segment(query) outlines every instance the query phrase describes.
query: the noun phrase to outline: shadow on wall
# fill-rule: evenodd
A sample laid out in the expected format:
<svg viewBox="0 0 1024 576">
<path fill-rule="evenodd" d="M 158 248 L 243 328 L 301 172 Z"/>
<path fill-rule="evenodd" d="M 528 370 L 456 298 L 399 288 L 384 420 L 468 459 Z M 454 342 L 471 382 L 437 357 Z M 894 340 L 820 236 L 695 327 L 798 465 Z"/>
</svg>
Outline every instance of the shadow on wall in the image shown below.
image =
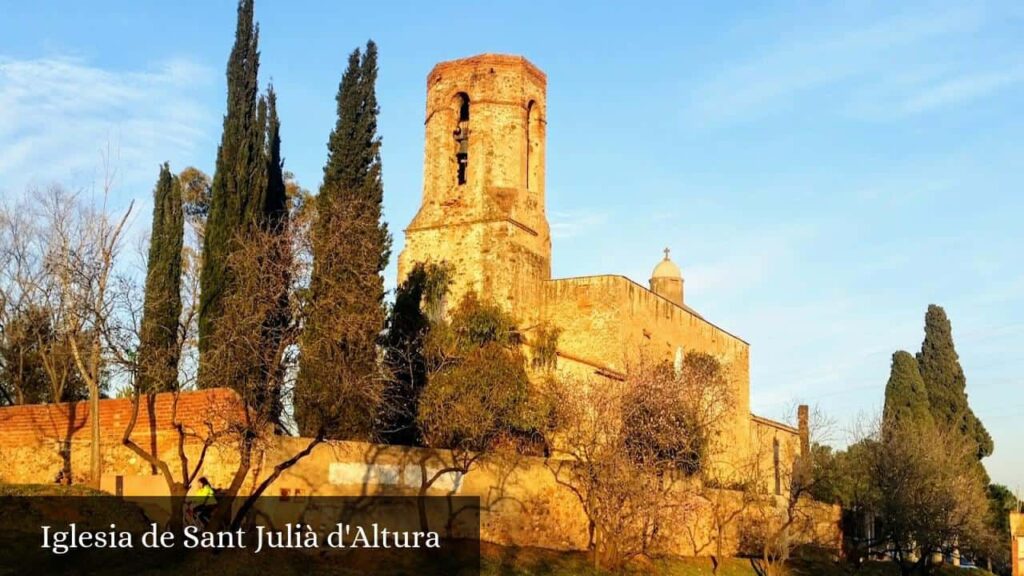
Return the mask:
<svg viewBox="0 0 1024 576">
<path fill-rule="evenodd" d="M 309 496 L 369 497 L 387 495 L 471 496 L 479 498 L 481 539 L 505 546 L 533 546 L 559 550 L 587 550 L 590 541 L 588 519 L 576 494 L 556 478 L 549 459 L 517 455 L 492 455 L 366 443 L 329 441 L 315 447 L 310 454 L 282 473 L 264 493 L 266 499 L 285 502 Z M 0 409 L 0 474 L 3 481 L 14 483 L 52 483 L 57 470 L 65 469 L 65 461 L 78 470 L 87 470 L 90 449 L 87 421 L 69 406 L 20 406 Z M 166 496 L 169 491 L 162 477 L 153 475 L 151 467 L 119 442 L 130 415 L 130 400 L 108 400 L 101 402 L 104 464 L 103 490 L 128 496 Z M 170 405 L 160 394 L 149 413 L 154 426 L 138 427 L 133 439 L 154 447 L 165 462 L 177 463 L 178 435 L 168 421 Z M 273 465 L 298 453 L 308 444 L 308 439 L 274 435 L 259 454 L 243 490 L 243 494 L 271 474 Z M 209 406 L 229 391 L 208 390 L 179 396 L 178 418 L 188 426 L 202 427 L 208 418 Z M 201 472 L 219 487 L 226 486 L 237 468 L 238 451 L 229 446 L 213 446 L 207 455 Z M 681 539 L 673 539 L 665 552 L 681 555 L 707 554 Z M 831 506 L 817 505 L 814 512 L 833 526 L 838 524 L 838 512 Z M 682 506 L 692 517 L 708 514 L 706 506 Z M 680 519 L 696 526 L 711 526 L 711 522 L 699 517 Z M 184 445 L 184 449 L 194 459 L 202 447 L 196 443 Z M 53 424 L 73 421 L 73 433 Z M 63 452 L 54 448 L 67 445 Z"/>
</svg>

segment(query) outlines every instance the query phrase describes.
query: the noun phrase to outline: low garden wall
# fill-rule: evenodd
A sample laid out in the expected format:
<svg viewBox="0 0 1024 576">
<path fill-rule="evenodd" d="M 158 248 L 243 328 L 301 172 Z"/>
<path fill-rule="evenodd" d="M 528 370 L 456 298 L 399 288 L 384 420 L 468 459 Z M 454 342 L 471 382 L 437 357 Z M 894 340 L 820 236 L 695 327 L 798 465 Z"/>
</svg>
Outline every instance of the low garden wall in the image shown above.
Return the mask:
<svg viewBox="0 0 1024 576">
<path fill-rule="evenodd" d="M 422 479 L 442 472 L 427 494 L 453 494 L 480 497 L 481 537 L 487 541 L 510 546 L 532 546 L 562 550 L 585 550 L 590 543 L 588 518 L 576 493 L 562 482 L 566 472 L 556 475 L 555 470 L 567 462 L 533 457 L 488 458 L 477 462 L 467 474 L 445 472 L 455 457 L 450 451 L 331 440 L 315 447 L 311 453 L 286 471 L 264 492 L 266 497 L 412 495 L 419 493 Z M 0 408 L 0 481 L 11 483 L 50 483 L 66 465 L 75 481 L 84 481 L 89 468 L 90 442 L 85 418 L 86 404 L 70 408 L 66 405 Z M 740 549 L 743 530 L 774 515 L 744 505 L 742 493 L 723 490 L 685 490 L 667 525 L 661 528 L 663 552 L 686 556 L 716 554 L 717 525 L 722 522 L 722 554 L 733 555 Z M 162 477 L 144 460 L 120 444 L 131 403 L 126 400 L 101 401 L 103 471 L 102 488 L 129 496 L 164 495 L 168 491 Z M 162 419 L 169 418 L 163 396 L 151 411 L 144 408 L 134 438 L 145 448 L 157 453 L 179 475 L 178 431 Z M 839 508 L 809 501 L 801 503 L 802 519 L 791 538 L 839 547 Z M 250 490 L 279 463 L 304 449 L 309 439 L 277 436 L 261 450 L 243 490 Z M 220 413 L 229 397 L 222 391 L 212 390 L 179 396 L 178 418 L 198 430 L 210 419 L 210 403 L 217 403 Z M 202 471 L 216 486 L 226 486 L 238 466 L 238 451 L 228 444 L 214 444 L 207 454 Z M 185 451 L 194 464 L 200 452 L 197 440 L 185 444 Z M 785 506 L 780 496 L 773 501 L 775 507 Z M 743 507 L 743 513 L 729 514 Z M 72 422 L 70 429 L 60 423 Z"/>
</svg>

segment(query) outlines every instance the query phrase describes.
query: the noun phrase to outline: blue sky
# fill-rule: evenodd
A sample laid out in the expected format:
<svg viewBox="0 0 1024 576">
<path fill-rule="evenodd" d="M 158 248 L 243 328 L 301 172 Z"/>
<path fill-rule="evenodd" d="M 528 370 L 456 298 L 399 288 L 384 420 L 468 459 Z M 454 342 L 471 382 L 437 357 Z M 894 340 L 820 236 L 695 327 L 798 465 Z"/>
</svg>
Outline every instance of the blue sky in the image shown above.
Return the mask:
<svg viewBox="0 0 1024 576">
<path fill-rule="evenodd" d="M 752 343 L 752 407 L 760 414 L 781 419 L 794 400 L 818 404 L 844 426 L 880 408 L 892 350 L 919 348 L 926 305 L 943 304 L 952 320 L 973 407 L 996 439 L 996 453 L 985 463 L 996 481 L 1024 488 L 1024 255 L 1024 113 L 1024 3 L 997 3 L 788 2 L 726 6 L 710 3 L 490 2 L 325 2 L 257 0 L 264 82 L 272 79 L 278 92 L 286 166 L 311 190 L 317 187 L 334 114 L 334 96 L 348 52 L 372 37 L 380 46 L 379 92 L 387 216 L 398 248 L 421 195 L 425 76 L 435 62 L 485 52 L 521 53 L 549 74 L 547 192 L 556 277 L 620 272 L 644 283 L 667 244 L 687 279 L 687 302 L 713 321 Z M 141 201 L 134 226 L 140 235 L 148 226 L 151 190 L 161 161 L 212 171 L 224 107 L 224 67 L 233 37 L 234 2 L 1 1 L 0 22 L 0 194 L 57 181 L 88 190 L 103 179 L 104 156 L 116 170 L 116 201 Z"/>
</svg>

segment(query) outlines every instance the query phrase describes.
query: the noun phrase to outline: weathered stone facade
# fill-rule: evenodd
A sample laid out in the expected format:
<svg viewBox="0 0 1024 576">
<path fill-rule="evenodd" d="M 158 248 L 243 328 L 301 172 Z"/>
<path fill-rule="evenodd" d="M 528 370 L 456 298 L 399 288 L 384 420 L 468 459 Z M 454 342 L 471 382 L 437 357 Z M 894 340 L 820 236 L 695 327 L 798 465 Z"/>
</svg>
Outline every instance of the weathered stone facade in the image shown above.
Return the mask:
<svg viewBox="0 0 1024 576">
<path fill-rule="evenodd" d="M 550 279 L 550 234 L 544 208 L 545 74 L 521 57 L 486 55 L 437 65 L 429 75 L 426 117 L 426 148 L 422 205 L 406 231 L 406 245 L 399 258 L 399 278 L 403 278 L 417 261 L 447 261 L 455 273 L 452 298 L 458 298 L 469 291 L 485 294 L 512 310 L 526 310 L 536 303 L 542 281 Z"/>
<path fill-rule="evenodd" d="M 728 366 L 735 385 L 733 399 L 735 410 L 723 428 L 730 451 L 725 460 L 737 464 L 755 453 L 765 437 L 785 436 L 780 445 L 799 448 L 796 429 L 751 415 L 749 400 L 749 344 L 712 323 L 684 303 L 683 276 L 667 254 L 652 273 L 649 289 L 617 274 L 561 279 L 551 279 L 551 240 L 545 212 L 544 164 L 546 109 L 546 75 L 522 57 L 486 54 L 439 64 L 428 74 L 423 203 L 406 231 L 406 243 L 399 259 L 399 282 L 417 262 L 446 262 L 453 267 L 454 281 L 449 298 L 454 303 L 470 290 L 495 301 L 514 314 L 523 326 L 550 325 L 561 330 L 558 348 L 558 370 L 604 378 L 620 378 L 630 356 L 643 352 L 671 360 L 691 351 L 713 354 Z M 780 449 L 779 465 L 789 469 L 797 452 Z"/>
<path fill-rule="evenodd" d="M 485 541 L 514 546 L 535 546 L 563 550 L 586 550 L 589 542 L 588 519 L 577 494 L 557 477 L 558 463 L 537 457 L 484 458 L 467 473 L 444 473 L 426 492 L 432 495 L 450 494 L 480 497 L 480 535 Z M 315 447 L 310 454 L 282 473 L 266 490 L 266 497 L 281 501 L 307 496 L 418 495 L 423 477 L 429 478 L 455 463 L 455 456 L 446 450 L 337 441 L 329 441 Z M 0 407 L 0 482 L 13 483 L 50 483 L 60 469 L 68 467 L 75 482 L 87 482 L 90 448 L 88 413 L 86 403 Z M 133 439 L 179 474 L 179 440 L 176 421 L 190 433 L 182 447 L 193 465 L 197 462 L 206 430 L 224 430 L 224 422 L 243 417 L 236 394 L 226 388 L 180 393 L 176 409 L 172 409 L 173 394 L 157 394 L 150 405 L 143 401 Z M 714 552 L 714 508 L 743 511 L 741 518 L 724 528 L 722 550 L 733 555 L 740 549 L 743 530 L 786 508 L 784 495 L 767 501 L 763 508 L 744 506 L 741 492 L 726 490 L 707 490 L 697 493 L 680 485 L 678 522 L 666 527 L 658 552 L 685 555 L 706 555 Z M 169 495 L 169 488 L 164 478 L 120 442 L 133 410 L 130 399 L 100 400 L 101 437 L 104 473 L 100 488 L 126 497 Z M 272 472 L 274 466 L 305 449 L 310 439 L 270 435 L 260 443 L 241 493 L 248 493 Z M 838 507 L 804 500 L 801 510 L 812 522 L 799 528 L 798 539 L 839 546 Z M 215 442 L 205 457 L 201 472 L 217 487 L 227 486 L 239 465 L 238 446 L 229 438 Z M 763 440 L 771 443 L 775 429 L 767 423 Z M 797 448 L 791 443 L 786 446 L 787 455 Z"/>
</svg>

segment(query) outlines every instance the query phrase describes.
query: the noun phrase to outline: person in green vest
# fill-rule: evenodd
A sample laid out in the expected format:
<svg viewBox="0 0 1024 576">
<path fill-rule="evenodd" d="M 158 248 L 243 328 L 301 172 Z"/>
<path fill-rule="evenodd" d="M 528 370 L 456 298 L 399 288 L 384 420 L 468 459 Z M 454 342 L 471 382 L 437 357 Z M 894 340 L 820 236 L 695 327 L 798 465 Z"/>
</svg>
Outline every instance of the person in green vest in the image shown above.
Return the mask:
<svg viewBox="0 0 1024 576">
<path fill-rule="evenodd" d="M 217 504 L 215 490 L 207 478 L 204 476 L 199 479 L 200 485 L 196 492 L 190 499 L 196 515 L 200 520 L 204 526 L 208 523 L 213 511 Z"/>
</svg>

